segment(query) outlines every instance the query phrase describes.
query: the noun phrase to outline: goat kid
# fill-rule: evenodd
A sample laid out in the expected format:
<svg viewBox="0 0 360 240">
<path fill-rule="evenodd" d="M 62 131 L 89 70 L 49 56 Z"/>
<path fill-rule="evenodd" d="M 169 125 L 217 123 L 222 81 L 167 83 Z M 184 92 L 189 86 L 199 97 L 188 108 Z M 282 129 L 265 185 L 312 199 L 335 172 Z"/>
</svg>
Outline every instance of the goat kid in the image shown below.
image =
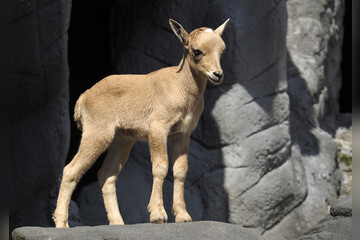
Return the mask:
<svg viewBox="0 0 360 240">
<path fill-rule="evenodd" d="M 167 223 L 167 214 L 163 205 L 163 183 L 168 171 L 167 138 L 171 141 L 170 159 L 172 164 L 174 180 L 173 203 L 172 208 L 176 222 L 187 222 L 192 220 L 186 209 L 184 198 L 184 185 L 188 167 L 188 161 L 187 157 L 191 132 L 195 129 L 204 107 L 203 95 L 208 81 L 215 85 L 221 84 L 224 75 L 220 65 L 220 58 L 226 47 L 221 37 L 228 23 L 229 19 L 215 30 L 208 28 L 199 28 L 188 34 L 180 24 L 169 18 L 170 27 L 184 46 L 184 53 L 179 66 L 169 67 L 144 75 L 112 75 L 103 79 L 82 94 L 77 101 L 74 112 L 74 118 L 82 132 L 82 137 L 78 152 L 70 163 L 65 167 L 53 219 L 57 228 L 69 227 L 68 222 L 68 210 L 71 196 L 77 184 L 83 175 L 94 163 L 99 156 L 108 149 L 107 155 L 101 168 L 98 172 L 98 178 L 101 188 L 108 219 L 110 225 L 124 225 L 118 206 L 115 183 L 120 172 L 127 160 L 131 149 L 136 140 L 148 141 L 151 155 L 153 182 L 153 186 L 148 209 L 151 223 Z"/>
</svg>

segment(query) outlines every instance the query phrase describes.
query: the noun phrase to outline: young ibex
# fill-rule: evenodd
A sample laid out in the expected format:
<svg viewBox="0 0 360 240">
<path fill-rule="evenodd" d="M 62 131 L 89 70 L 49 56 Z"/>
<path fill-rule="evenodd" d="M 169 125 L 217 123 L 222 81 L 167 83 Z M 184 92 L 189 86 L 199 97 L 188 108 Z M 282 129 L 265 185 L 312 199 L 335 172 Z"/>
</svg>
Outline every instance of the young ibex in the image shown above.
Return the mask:
<svg viewBox="0 0 360 240">
<path fill-rule="evenodd" d="M 229 19 L 215 30 L 208 28 L 199 28 L 188 34 L 179 23 L 170 18 L 169 22 L 173 31 L 184 46 L 184 53 L 179 66 L 169 67 L 144 75 L 112 75 L 105 78 L 81 95 L 76 104 L 74 112 L 74 118 L 82 132 L 82 137 L 78 152 L 73 159 L 63 170 L 63 176 L 57 201 L 57 206 L 53 216 L 57 228 L 68 227 L 68 209 L 71 196 L 78 182 L 83 175 L 94 163 L 100 154 L 109 149 L 103 164 L 98 173 L 98 178 L 101 188 L 108 219 L 111 225 L 124 225 L 119 209 L 116 194 L 115 184 L 119 173 L 127 161 L 130 151 L 136 140 L 149 142 L 152 166 L 153 184 L 148 210 L 150 214 L 150 221 L 154 223 L 167 223 L 167 215 L 164 209 L 162 188 L 164 180 L 168 172 L 167 139 L 171 139 L 171 153 L 170 158 L 173 166 L 174 186 L 172 208 L 176 222 L 187 222 L 192 220 L 186 209 L 184 198 L 184 184 L 188 168 L 187 157 L 191 132 L 196 126 L 204 107 L 203 95 L 208 80 L 213 84 L 217 85 L 221 83 L 224 75 L 220 65 L 220 59 L 225 47 L 221 36 L 228 23 Z"/>
</svg>

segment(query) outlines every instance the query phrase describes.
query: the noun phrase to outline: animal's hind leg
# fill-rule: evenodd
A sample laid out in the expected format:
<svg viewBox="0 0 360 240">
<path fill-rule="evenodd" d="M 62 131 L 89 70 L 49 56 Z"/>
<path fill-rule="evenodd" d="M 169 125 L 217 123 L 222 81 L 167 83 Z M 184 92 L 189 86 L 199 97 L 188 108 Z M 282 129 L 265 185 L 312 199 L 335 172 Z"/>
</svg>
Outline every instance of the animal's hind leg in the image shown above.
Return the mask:
<svg viewBox="0 0 360 240">
<path fill-rule="evenodd" d="M 95 130 L 97 129 L 93 129 L 89 132 L 84 131 L 82 137 L 78 152 L 70 163 L 64 168 L 62 180 L 58 197 L 56 209 L 53 216 L 54 221 L 57 228 L 69 227 L 68 222 L 68 210 L 71 196 L 77 184 L 80 180 L 83 175 L 93 164 L 101 153 L 102 153 L 108 148 L 115 134 L 110 131 L 107 131 L 103 129 Z"/>
<path fill-rule="evenodd" d="M 110 147 L 101 169 L 98 172 L 98 178 L 100 186 L 101 186 L 104 203 L 110 225 L 123 225 L 124 223 L 119 210 L 116 193 L 116 181 L 121 170 L 125 164 L 128 158 L 131 149 L 135 141 L 127 138 L 119 133 L 117 133 L 113 142 Z"/>
</svg>

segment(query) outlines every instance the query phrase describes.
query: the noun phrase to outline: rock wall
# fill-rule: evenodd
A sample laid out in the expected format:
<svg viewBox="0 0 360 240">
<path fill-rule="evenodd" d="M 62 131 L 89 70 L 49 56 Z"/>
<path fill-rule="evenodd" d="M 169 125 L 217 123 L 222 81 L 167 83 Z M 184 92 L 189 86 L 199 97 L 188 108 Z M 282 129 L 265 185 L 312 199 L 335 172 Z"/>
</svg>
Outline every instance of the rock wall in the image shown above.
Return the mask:
<svg viewBox="0 0 360 240">
<path fill-rule="evenodd" d="M 70 2 L 62 0 L 40 1 L 11 1 L 9 34 L 10 48 L 10 57 L 9 61 L 10 71 L 10 137 L 10 199 L 9 203 L 10 231 L 15 227 L 27 225 L 48 226 L 52 224 L 51 216 L 60 176 L 68 150 L 70 131 L 69 133 L 68 89 L 67 40 L 67 33 L 70 17 Z"/>
<path fill-rule="evenodd" d="M 290 120 L 292 124 L 290 130 L 294 146 L 300 153 L 306 176 L 307 196 L 303 203 L 279 222 L 276 226 L 263 235 L 270 239 L 278 239 L 279 231 L 284 239 L 295 238 L 321 220 L 328 212 L 328 206 L 335 201 L 340 192 L 342 175 L 339 169 L 338 163 L 335 159 L 337 155 L 337 148 L 330 136 L 334 133 L 336 116 L 338 109 L 338 95 L 341 84 L 341 76 L 340 72 L 342 37 L 343 31 L 342 20 L 344 8 L 344 1 L 337 0 L 307 1 L 287 0 L 287 6 L 289 18 L 288 23 L 287 43 L 288 55 L 287 63 L 288 91 L 290 99 Z"/>
<path fill-rule="evenodd" d="M 287 45 L 289 53 L 288 64 L 289 94 L 294 97 L 303 108 L 298 110 L 300 114 L 313 117 L 315 121 L 311 124 L 319 125 L 321 128 L 334 133 L 336 124 L 335 121 L 339 108 L 338 103 L 341 84 L 341 75 L 342 45 L 344 29 L 343 24 L 344 8 L 345 0 L 329 0 L 315 1 L 307 0 L 303 1 L 299 0 L 288 0 L 287 5 L 289 17 L 288 24 Z M 304 113 L 310 110 L 311 114 Z"/>
<path fill-rule="evenodd" d="M 12 234 L 13 240 L 46 240 L 50 239 L 55 240 L 71 239 L 84 240 L 92 239 L 93 240 L 120 239 L 132 240 L 145 239 L 154 239 L 173 240 L 192 239 L 205 240 L 209 239 L 250 240 L 264 240 L 261 236 L 243 227 L 231 224 L 218 222 L 203 221 L 201 222 L 181 223 L 163 224 L 142 224 L 118 226 L 99 226 L 91 227 L 85 226 L 67 229 L 48 228 L 34 227 L 24 227 L 16 229 Z"/>
</svg>

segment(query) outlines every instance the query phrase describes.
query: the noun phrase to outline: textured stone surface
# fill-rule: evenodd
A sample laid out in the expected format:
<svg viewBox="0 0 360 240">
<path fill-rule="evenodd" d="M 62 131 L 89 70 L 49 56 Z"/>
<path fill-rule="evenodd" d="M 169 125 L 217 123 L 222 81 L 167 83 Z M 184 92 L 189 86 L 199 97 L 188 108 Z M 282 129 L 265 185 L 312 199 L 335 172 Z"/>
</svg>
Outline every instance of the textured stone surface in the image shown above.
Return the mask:
<svg viewBox="0 0 360 240">
<path fill-rule="evenodd" d="M 336 239 L 347 240 L 352 240 L 352 195 L 348 195 L 331 206 L 330 213 L 332 214 L 327 216 L 323 219 L 314 227 L 301 237 L 297 240 L 306 240 L 327 239 L 331 239 L 338 240 Z"/>
<path fill-rule="evenodd" d="M 338 111 L 338 106 L 339 90 L 341 86 L 341 72 L 340 65 L 342 58 L 341 51 L 343 36 L 343 29 L 344 0 L 323 0 L 319 1 L 305 0 L 288 0 L 287 5 L 288 13 L 289 17 L 288 24 L 287 45 L 289 53 L 288 65 L 289 91 L 291 95 L 298 100 L 303 108 L 297 111 L 308 111 L 311 108 L 312 116 L 323 129 L 334 131 L 335 127 L 336 114 Z M 306 112 L 301 114 L 306 116 Z"/>
<path fill-rule="evenodd" d="M 331 206 L 330 212 L 331 216 L 335 217 L 338 216 L 351 217 L 352 215 L 352 195 L 348 195 L 346 196 Z"/>
<path fill-rule="evenodd" d="M 328 213 L 328 206 L 337 199 L 341 184 L 341 177 L 336 160 L 335 159 L 337 149 L 329 134 L 318 130 L 312 130 L 311 132 L 319 145 L 317 154 L 309 155 L 301 155 L 301 147 L 294 145 L 293 150 L 298 153 L 298 160 L 304 168 L 304 172 L 306 181 L 302 183 L 302 186 L 306 188 L 306 197 L 302 203 L 294 209 L 272 228 L 263 234 L 266 239 L 287 239 L 296 238 L 316 224 Z"/>
<path fill-rule="evenodd" d="M 59 183 L 58 179 L 64 165 L 69 143 L 68 79 L 67 50 L 67 33 L 70 17 L 70 1 L 11 1 L 9 37 L 11 52 L 9 61 L 10 93 L 11 104 L 10 111 L 10 204 L 10 230 L 17 226 L 32 225 L 51 226 L 52 201 L 56 196 L 56 190 Z"/>
<path fill-rule="evenodd" d="M 352 238 L 352 218 L 350 217 L 334 217 L 328 216 L 328 217 L 319 222 L 318 224 L 303 236 L 297 239 L 300 240 L 315 240 L 319 239 L 334 240 L 351 240 Z"/>
<path fill-rule="evenodd" d="M 100 240 L 111 239 L 126 240 L 151 239 L 175 239 L 173 240 L 194 239 L 204 240 L 211 239 L 228 239 L 251 240 L 262 240 L 263 238 L 249 230 L 239 226 L 231 224 L 216 222 L 205 221 L 203 222 L 181 223 L 163 224 L 140 224 L 120 226 L 107 226 L 85 227 L 79 227 L 67 229 L 44 228 L 34 227 L 24 227 L 16 229 L 12 234 L 14 240 L 40 240 L 51 239 L 55 240 L 76 239 L 82 240 L 89 239 Z"/>
<path fill-rule="evenodd" d="M 338 108 L 337 102 L 339 90 L 341 84 L 340 71 L 342 36 L 343 32 L 342 19 L 344 7 L 344 2 L 339 0 L 306 1 L 287 0 L 288 18 L 287 49 L 288 53 L 287 65 L 288 91 L 290 102 L 290 131 L 293 144 L 300 151 L 302 164 L 306 175 L 307 195 L 305 201 L 286 216 L 274 227 L 262 235 L 269 239 L 286 239 L 295 238 L 321 220 L 328 212 L 328 205 L 334 202 L 337 198 L 341 185 L 342 174 L 335 159 L 337 155 L 337 147 L 332 138 L 335 128 L 335 119 Z"/>
</svg>

